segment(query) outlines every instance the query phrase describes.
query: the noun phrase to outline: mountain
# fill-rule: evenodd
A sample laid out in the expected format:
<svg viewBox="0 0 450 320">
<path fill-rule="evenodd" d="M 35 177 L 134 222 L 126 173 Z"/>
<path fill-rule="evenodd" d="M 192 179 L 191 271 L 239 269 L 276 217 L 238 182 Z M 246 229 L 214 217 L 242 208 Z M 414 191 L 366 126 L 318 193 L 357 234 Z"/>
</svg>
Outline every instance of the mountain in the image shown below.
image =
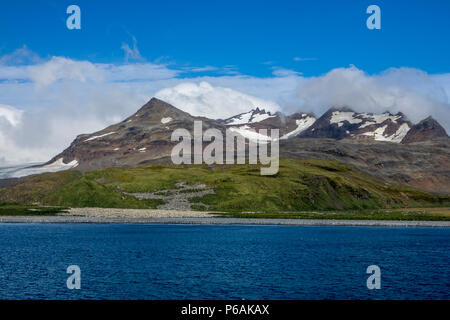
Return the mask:
<svg viewBox="0 0 450 320">
<path fill-rule="evenodd" d="M 79 135 L 66 150 L 55 156 L 43 166 L 28 168 L 29 174 L 35 174 L 46 171 L 56 171 L 73 168 L 83 172 L 112 167 L 133 167 L 156 163 L 170 164 L 171 151 L 176 142 L 171 142 L 171 133 L 178 128 L 184 128 L 193 133 L 193 122 L 200 119 L 203 123 L 203 130 L 214 127 L 224 133 L 227 129 L 238 133 L 249 139 L 271 139 L 254 132 L 261 129 L 280 129 L 280 154 L 289 158 L 313 158 L 335 160 L 351 164 L 364 171 L 392 183 L 407 184 L 430 191 L 450 193 L 450 170 L 447 166 L 450 162 L 449 141 L 444 129 L 432 118 L 427 118 L 414 126 L 402 113 L 393 114 L 386 112 L 382 114 L 358 113 L 348 108 L 332 108 L 317 119 L 314 115 L 306 113 L 297 113 L 287 116 L 279 112 L 273 113 L 257 108 L 224 120 L 217 120 L 193 116 L 161 100 L 153 98 L 134 114 L 122 121 L 97 132 Z"/>
<path fill-rule="evenodd" d="M 273 114 L 257 108 L 249 111 L 249 112 L 240 114 L 222 121 L 231 131 L 237 132 L 250 140 L 255 137 L 254 132 L 263 129 L 279 129 L 279 137 L 282 139 L 287 139 L 298 135 L 312 125 L 316 121 L 316 117 L 314 115 L 306 113 L 297 113 L 287 116 L 279 112 Z M 270 131 L 268 131 L 268 135 L 271 135 Z"/>
<path fill-rule="evenodd" d="M 193 116 L 161 100 L 153 98 L 134 114 L 120 122 L 96 132 L 77 136 L 68 148 L 43 165 L 26 168 L 31 175 L 12 181 L 0 182 L 0 201 L 77 207 L 89 206 L 141 208 L 158 205 L 155 201 L 143 202 L 128 193 L 161 191 L 181 181 L 188 183 L 203 183 L 215 191 L 198 201 L 213 210 L 251 211 L 256 210 L 313 210 L 379 208 L 402 206 L 441 206 L 450 204 L 450 140 L 442 127 L 433 118 L 428 118 L 413 126 L 401 112 L 394 115 L 388 112 L 382 114 L 358 113 L 348 108 L 332 108 L 319 118 L 307 113 L 298 113 L 287 116 L 281 113 L 273 113 L 257 108 L 224 120 L 217 120 Z M 225 134 L 226 129 L 237 132 L 250 139 L 254 139 L 256 129 L 280 129 L 280 172 L 275 176 L 260 176 L 251 165 L 235 168 L 229 165 L 197 166 L 173 166 L 170 157 L 173 146 L 177 143 L 170 140 L 174 129 L 185 128 L 192 133 L 195 120 L 203 121 L 203 130 L 214 128 Z M 53 172 L 37 174 L 46 171 Z"/>
<path fill-rule="evenodd" d="M 192 132 L 194 121 L 199 120 L 203 121 L 203 130 L 210 128 L 217 128 L 221 130 L 225 130 L 224 126 L 218 121 L 202 117 L 195 117 L 159 99 L 153 98 L 135 113 L 121 122 L 91 134 L 82 134 L 77 137 L 66 150 L 52 158 L 45 166 L 51 165 L 59 161 L 65 164 L 76 162 L 77 170 L 86 171 L 114 166 L 133 167 L 169 156 L 173 147 L 178 142 L 171 142 L 171 133 L 178 128 L 184 128 Z"/>
<path fill-rule="evenodd" d="M 267 112 L 263 109 L 261 110 L 258 108 L 255 109 L 253 109 L 248 112 L 239 114 L 224 120 L 221 120 L 222 123 L 229 126 L 234 126 L 255 123 L 260 122 L 267 119 L 272 118 L 277 116 L 273 115 L 269 112 Z"/>
<path fill-rule="evenodd" d="M 430 116 L 412 127 L 408 132 L 402 141 L 403 144 L 428 141 L 441 138 L 449 138 L 444 128 L 434 119 Z"/>
<path fill-rule="evenodd" d="M 298 137 L 292 139 L 280 141 L 280 156 L 291 158 L 336 160 L 353 166 L 363 171 L 379 178 L 386 182 L 407 185 L 423 190 L 434 192 L 450 194 L 450 139 L 439 139 L 422 143 L 406 144 L 400 144 L 388 142 L 374 142 L 370 140 L 358 140 L 348 139 L 338 140 L 332 139 L 302 138 Z"/>
<path fill-rule="evenodd" d="M 367 140 L 384 141 L 400 143 L 412 126 L 411 122 L 401 113 L 394 115 L 388 112 L 382 114 L 364 113 L 358 113 L 347 107 L 335 108 L 330 109 L 325 113 L 311 126 L 300 135 L 300 137 L 307 138 L 328 138 L 340 140 L 346 138 L 361 140 Z"/>
</svg>

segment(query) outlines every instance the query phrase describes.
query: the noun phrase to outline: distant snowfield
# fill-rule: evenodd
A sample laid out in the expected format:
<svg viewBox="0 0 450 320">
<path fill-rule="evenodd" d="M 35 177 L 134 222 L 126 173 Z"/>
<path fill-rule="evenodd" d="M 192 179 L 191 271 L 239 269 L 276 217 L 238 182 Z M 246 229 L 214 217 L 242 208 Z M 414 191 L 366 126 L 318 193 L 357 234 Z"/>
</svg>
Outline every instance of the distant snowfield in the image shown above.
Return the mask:
<svg viewBox="0 0 450 320">
<path fill-rule="evenodd" d="M 410 129 L 409 125 L 405 123 L 403 123 L 398 129 L 395 133 L 390 136 L 386 136 L 385 137 L 384 132 L 387 127 L 387 125 L 384 126 L 376 129 L 375 131 L 371 132 L 366 132 L 362 134 L 362 135 L 375 137 L 374 138 L 374 140 L 379 141 L 383 141 L 396 143 L 400 143 L 406 135 Z"/>
<path fill-rule="evenodd" d="M 250 110 L 249 112 L 238 115 L 230 119 L 230 121 L 226 123 L 227 126 L 240 125 L 251 123 L 255 123 L 260 122 L 269 118 L 275 117 L 276 116 L 265 112 L 258 113 L 254 110 Z"/>
<path fill-rule="evenodd" d="M 77 167 L 79 163 L 76 159 L 68 163 L 64 163 L 62 157 L 54 162 L 47 165 L 41 166 L 35 163 L 31 164 L 27 164 L 10 167 L 6 167 L 0 168 L 0 179 L 13 178 L 18 178 L 30 175 L 43 173 L 48 172 L 56 172 L 66 170 Z"/>
<path fill-rule="evenodd" d="M 232 127 L 228 130 L 235 132 L 248 139 L 254 141 L 259 141 L 259 143 L 267 143 L 267 142 L 272 140 L 272 138 L 268 136 L 255 131 L 255 130 L 250 127 L 246 125 L 239 127 Z"/>
<path fill-rule="evenodd" d="M 294 130 L 282 136 L 280 139 L 286 139 L 291 138 L 296 136 L 307 129 L 316 122 L 316 118 L 312 117 L 304 117 L 306 118 L 296 120 L 297 128 Z"/>
<path fill-rule="evenodd" d="M 332 113 L 332 116 L 330 120 L 330 124 L 334 123 L 338 123 L 338 126 L 342 126 L 343 125 L 343 121 L 347 121 L 352 124 L 362 123 L 362 119 L 354 118 L 355 112 L 346 112 L 336 111 Z"/>
</svg>

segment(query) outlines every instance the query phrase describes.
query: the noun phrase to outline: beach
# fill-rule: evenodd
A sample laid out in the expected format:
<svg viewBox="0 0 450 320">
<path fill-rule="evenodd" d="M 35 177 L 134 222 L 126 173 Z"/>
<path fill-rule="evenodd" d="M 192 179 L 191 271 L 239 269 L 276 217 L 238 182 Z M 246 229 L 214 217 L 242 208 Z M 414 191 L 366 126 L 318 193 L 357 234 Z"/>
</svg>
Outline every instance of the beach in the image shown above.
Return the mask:
<svg viewBox="0 0 450 320">
<path fill-rule="evenodd" d="M 245 218 L 223 217 L 219 213 L 209 212 L 167 210 L 135 209 L 86 208 L 72 208 L 67 213 L 63 213 L 55 216 L 0 216 L 0 223 L 88 223 L 107 224 L 111 223 L 118 224 L 180 224 L 203 225 L 287 225 L 310 226 L 378 226 L 421 227 L 450 227 L 450 221 L 422 221 L 400 220 L 364 220 L 342 219 L 293 219 Z"/>
</svg>

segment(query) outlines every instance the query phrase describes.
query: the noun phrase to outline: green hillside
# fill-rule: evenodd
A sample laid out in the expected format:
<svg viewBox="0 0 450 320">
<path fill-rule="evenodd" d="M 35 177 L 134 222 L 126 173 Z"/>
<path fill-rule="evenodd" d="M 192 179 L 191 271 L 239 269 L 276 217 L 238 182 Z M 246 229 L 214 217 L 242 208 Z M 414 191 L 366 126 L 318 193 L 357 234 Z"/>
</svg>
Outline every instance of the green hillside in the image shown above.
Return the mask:
<svg viewBox="0 0 450 320">
<path fill-rule="evenodd" d="M 176 182 L 185 182 L 192 185 L 202 183 L 214 189 L 215 193 L 191 200 L 209 205 L 209 210 L 233 212 L 252 211 L 274 212 L 282 211 L 323 210 L 349 210 L 406 207 L 443 206 L 450 205 L 450 196 L 432 194 L 404 186 L 388 184 L 365 173 L 351 166 L 335 161 L 311 159 L 306 160 L 292 159 L 281 159 L 279 173 L 274 176 L 261 176 L 258 165 L 212 166 L 187 166 L 157 165 L 135 168 L 112 168 L 93 171 L 85 174 L 75 171 L 48 173 L 24 178 L 17 183 L 4 189 L 0 189 L 0 201 L 11 203 L 48 205 L 70 207 L 156 208 L 163 200 L 139 200 L 124 193 L 151 192 L 176 188 Z"/>
</svg>

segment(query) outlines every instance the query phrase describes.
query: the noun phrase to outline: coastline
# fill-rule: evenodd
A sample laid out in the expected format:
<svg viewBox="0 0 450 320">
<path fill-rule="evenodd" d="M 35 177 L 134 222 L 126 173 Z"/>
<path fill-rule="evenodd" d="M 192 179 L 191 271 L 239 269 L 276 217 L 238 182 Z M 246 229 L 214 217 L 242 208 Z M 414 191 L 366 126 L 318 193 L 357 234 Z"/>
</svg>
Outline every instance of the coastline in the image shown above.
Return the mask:
<svg viewBox="0 0 450 320">
<path fill-rule="evenodd" d="M 370 226 L 393 227 L 450 227 L 450 221 L 422 221 L 400 220 L 343 220 L 321 219 L 277 219 L 255 218 L 238 218 L 214 217 L 98 217 L 87 217 L 81 216 L 62 215 L 58 216 L 0 216 L 0 223 L 76 223 L 99 224 L 175 224 L 198 225 L 276 225 L 280 226 L 284 225 L 289 226 Z"/>
</svg>

